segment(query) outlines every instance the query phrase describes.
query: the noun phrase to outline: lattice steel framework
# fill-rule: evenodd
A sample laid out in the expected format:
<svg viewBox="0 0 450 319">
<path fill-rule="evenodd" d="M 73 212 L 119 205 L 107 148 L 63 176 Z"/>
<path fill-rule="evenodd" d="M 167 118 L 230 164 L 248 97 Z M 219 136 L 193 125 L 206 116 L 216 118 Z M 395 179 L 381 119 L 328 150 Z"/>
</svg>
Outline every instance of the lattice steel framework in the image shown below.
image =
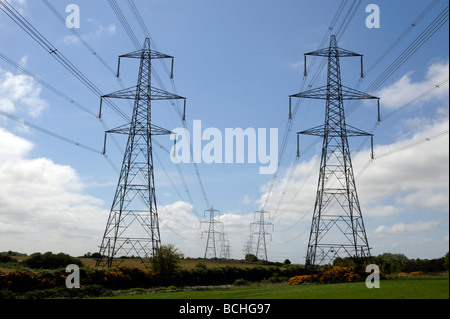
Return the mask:
<svg viewBox="0 0 450 319">
<path fill-rule="evenodd" d="M 228 240 L 228 235 L 224 233 L 222 233 L 221 236 L 221 242 L 220 257 L 218 258 L 225 259 L 231 259 L 231 249 L 230 240 Z"/>
<path fill-rule="evenodd" d="M 307 251 L 306 266 L 315 266 L 325 264 L 331 264 L 336 257 L 370 257 L 370 250 L 357 193 L 350 152 L 348 137 L 359 136 L 370 136 L 372 140 L 372 159 L 373 157 L 373 135 L 346 124 L 343 100 L 378 99 L 378 120 L 380 120 L 379 98 L 341 85 L 340 57 L 361 57 L 361 77 L 363 76 L 362 55 L 338 47 L 336 39 L 332 34 L 329 47 L 305 54 L 305 63 L 307 55 L 324 57 L 328 58 L 328 64 L 327 85 L 292 95 L 290 97 L 326 100 L 325 124 L 306 130 L 297 133 L 297 140 L 300 134 L 311 135 L 323 137 L 322 153 L 316 198 Z"/>
<path fill-rule="evenodd" d="M 206 246 L 205 251 L 204 258 L 217 258 L 217 242 L 221 241 L 221 236 L 222 232 L 219 230 L 223 230 L 223 224 L 216 217 L 220 217 L 220 211 L 215 209 L 212 206 L 209 210 L 205 210 L 205 215 L 209 212 L 209 219 L 207 220 L 201 221 L 201 224 L 208 224 L 208 230 L 202 232 L 202 239 L 204 234 L 206 234 Z"/>
<path fill-rule="evenodd" d="M 250 228 L 254 228 L 258 229 L 251 234 L 256 235 L 258 239 L 257 238 L 256 245 L 255 256 L 260 259 L 268 260 L 266 240 L 266 236 L 271 236 L 271 234 L 266 230 L 271 227 L 273 232 L 273 224 L 267 221 L 265 217 L 266 213 L 270 219 L 270 212 L 263 210 L 261 210 L 254 213 L 259 215 L 259 221 L 252 223 Z"/>
<path fill-rule="evenodd" d="M 101 107 L 103 98 L 132 99 L 134 103 L 131 122 L 105 132 L 105 148 L 107 133 L 127 134 L 128 138 L 118 182 L 99 252 L 100 256 L 97 261 L 96 266 L 101 267 L 111 267 L 121 262 L 123 258 L 132 256 L 139 257 L 146 268 L 150 268 L 152 264 L 152 257 L 156 254 L 161 242 L 156 201 L 153 159 L 152 150 L 152 137 L 156 135 L 165 135 L 173 132 L 152 124 L 151 113 L 152 100 L 186 99 L 182 97 L 151 86 L 151 60 L 156 59 L 172 59 L 173 67 L 173 57 L 150 49 L 150 40 L 146 37 L 143 49 L 119 56 L 117 76 L 119 76 L 120 58 L 132 58 L 140 60 L 140 64 L 137 85 L 129 88 L 105 95 L 101 97 L 99 118 L 101 114 Z"/>
</svg>

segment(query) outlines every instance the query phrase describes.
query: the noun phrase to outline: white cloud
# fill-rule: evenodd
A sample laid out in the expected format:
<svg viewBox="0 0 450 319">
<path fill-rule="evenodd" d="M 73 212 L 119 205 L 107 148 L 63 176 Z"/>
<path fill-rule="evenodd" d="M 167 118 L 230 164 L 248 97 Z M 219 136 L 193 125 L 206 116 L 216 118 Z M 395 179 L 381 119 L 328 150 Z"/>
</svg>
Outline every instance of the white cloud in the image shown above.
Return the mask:
<svg viewBox="0 0 450 319">
<path fill-rule="evenodd" d="M 106 35 L 114 35 L 116 32 L 116 27 L 114 24 L 110 24 L 106 27 L 97 23 L 96 21 L 92 19 L 88 19 L 88 22 L 96 25 L 96 29 L 90 32 L 86 33 L 80 35 L 82 39 L 88 42 L 93 41 L 94 41 L 99 38 Z M 64 42 L 68 44 L 72 44 L 79 43 L 80 41 L 78 37 L 74 35 L 66 35 L 68 36 L 64 36 L 63 41 Z"/>
<path fill-rule="evenodd" d="M 24 112 L 31 116 L 36 117 L 40 115 L 48 106 L 47 102 L 39 97 L 41 92 L 41 88 L 32 78 L 25 75 L 15 75 L 10 72 L 0 69 L 0 109 L 1 109 L 7 112 Z M 22 64 L 26 60 L 21 60 Z"/>
<path fill-rule="evenodd" d="M 393 235 L 401 233 L 408 233 L 426 231 L 431 231 L 435 229 L 437 225 L 439 225 L 439 221 L 432 220 L 427 222 L 421 221 L 409 224 L 403 223 L 397 223 L 389 226 L 381 225 L 375 229 L 374 234 L 379 235 Z"/>
<path fill-rule="evenodd" d="M 22 15 L 25 15 L 26 8 L 28 7 L 27 1 L 25 0 L 9 0 L 10 4 Z"/>
<path fill-rule="evenodd" d="M 352 159 L 358 193 L 370 245 L 375 247 L 373 254 L 391 251 L 396 244 L 396 250 L 402 250 L 412 256 L 440 256 L 441 250 L 447 249 L 441 240 L 448 232 L 435 217 L 448 223 L 449 191 L 449 138 L 448 133 L 449 123 L 447 90 L 441 89 L 427 97 L 428 105 L 433 106 L 426 113 L 415 117 L 405 117 L 394 124 L 399 134 L 390 141 L 383 144 L 375 144 L 375 161 L 369 161 L 370 150 L 366 149 L 358 152 L 352 152 Z M 272 220 L 275 224 L 274 241 L 289 244 L 295 240 L 305 254 L 316 194 L 320 158 L 318 154 L 309 160 L 299 162 L 292 176 L 289 175 L 290 169 L 280 170 L 265 209 L 272 213 Z M 391 107 L 395 107 L 394 102 L 402 105 L 434 85 L 434 81 L 443 75 L 442 68 L 448 74 L 448 63 L 432 63 L 424 81 L 413 82 L 407 76 L 406 86 L 400 91 L 399 96 L 385 96 L 383 103 L 388 99 Z M 257 202 L 263 204 L 269 195 L 270 182 L 261 188 L 261 196 Z M 382 122 L 377 131 L 392 129 L 392 122 Z M 444 133 L 439 137 L 428 141 L 427 138 L 435 136 L 437 133 Z M 392 234 L 387 240 L 381 235 Z M 428 242 L 422 240 L 422 235 L 427 236 Z M 292 178 L 290 184 L 286 188 L 288 178 Z M 440 73 L 434 77 L 431 76 L 432 72 Z M 423 232 L 418 238 L 417 231 Z M 289 249 L 284 244 L 282 249 Z"/>
<path fill-rule="evenodd" d="M 28 141 L 14 135 L 8 132 L 1 128 L 0 129 L 0 162 L 4 162 L 7 160 L 14 161 L 21 158 L 27 154 L 33 147 L 32 143 Z"/>
<path fill-rule="evenodd" d="M 364 198 L 362 204 L 365 209 L 365 214 L 369 216 L 383 216 L 398 214 L 405 212 L 416 212 L 420 210 L 427 212 L 448 212 L 449 201 L 448 196 L 449 157 L 448 134 L 434 140 L 427 141 L 426 138 L 437 132 L 442 132 L 448 129 L 449 123 L 448 118 L 436 121 L 433 126 L 428 126 L 408 139 L 387 145 L 379 145 L 375 147 L 376 158 L 372 163 L 367 164 L 367 157 L 363 159 L 363 154 L 355 154 L 354 159 L 355 171 L 362 169 L 364 165 L 368 165 L 366 169 L 357 181 L 358 190 L 361 198 Z M 417 144 L 418 141 L 425 141 L 421 144 Z"/>
<path fill-rule="evenodd" d="M 250 197 L 249 195 L 245 194 L 243 198 L 242 198 L 240 203 L 243 205 L 247 205 L 253 202 L 253 201 Z"/>
<path fill-rule="evenodd" d="M 102 208 L 104 201 L 83 193 L 84 184 L 74 169 L 69 166 L 56 164 L 52 160 L 44 158 L 28 158 L 28 154 L 32 147 L 31 143 L 0 128 L 0 183 L 1 187 L 0 198 L 0 250 L 13 250 L 31 253 L 37 251 L 62 251 L 74 254 L 80 254 L 94 250 L 99 243 L 107 212 Z"/>
<path fill-rule="evenodd" d="M 384 108 L 395 109 L 402 106 L 413 99 L 419 94 L 428 91 L 428 90 L 449 77 L 449 60 L 445 62 L 435 62 L 430 65 L 423 80 L 414 82 L 411 77 L 413 72 L 410 72 L 401 77 L 398 81 L 391 85 L 382 89 L 377 93 L 375 95 L 380 97 Z M 434 91 L 422 99 L 422 102 L 433 99 L 439 99 L 448 98 L 448 89 L 441 89 Z"/>
</svg>

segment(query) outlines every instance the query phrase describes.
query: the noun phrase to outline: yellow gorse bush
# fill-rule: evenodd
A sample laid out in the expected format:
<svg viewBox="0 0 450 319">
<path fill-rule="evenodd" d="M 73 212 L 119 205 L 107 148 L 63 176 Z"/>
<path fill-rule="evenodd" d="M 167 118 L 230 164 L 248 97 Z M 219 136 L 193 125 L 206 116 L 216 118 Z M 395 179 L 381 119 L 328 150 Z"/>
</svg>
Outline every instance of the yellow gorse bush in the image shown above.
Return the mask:
<svg viewBox="0 0 450 319">
<path fill-rule="evenodd" d="M 363 279 L 362 276 L 354 272 L 350 267 L 336 266 L 331 266 L 322 270 L 319 274 L 313 275 L 303 275 L 291 277 L 289 280 L 288 285 L 297 285 L 302 284 L 306 282 L 351 282 L 360 281 Z"/>
</svg>

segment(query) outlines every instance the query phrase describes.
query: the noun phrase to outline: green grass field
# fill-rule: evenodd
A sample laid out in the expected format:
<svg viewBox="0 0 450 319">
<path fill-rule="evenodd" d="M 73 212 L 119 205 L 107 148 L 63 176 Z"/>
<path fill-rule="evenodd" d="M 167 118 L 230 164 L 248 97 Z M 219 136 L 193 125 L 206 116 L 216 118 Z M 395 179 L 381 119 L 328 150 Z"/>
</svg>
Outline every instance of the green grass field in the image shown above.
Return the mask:
<svg viewBox="0 0 450 319">
<path fill-rule="evenodd" d="M 285 284 L 222 288 L 192 289 L 193 290 L 185 289 L 180 291 L 168 292 L 154 292 L 141 294 L 125 295 L 119 295 L 112 298 L 127 299 L 449 299 L 449 276 L 443 276 L 441 277 L 433 277 L 408 279 L 385 280 L 380 282 L 380 288 L 367 288 L 364 282 L 350 283 L 324 284 L 289 286 Z"/>
</svg>

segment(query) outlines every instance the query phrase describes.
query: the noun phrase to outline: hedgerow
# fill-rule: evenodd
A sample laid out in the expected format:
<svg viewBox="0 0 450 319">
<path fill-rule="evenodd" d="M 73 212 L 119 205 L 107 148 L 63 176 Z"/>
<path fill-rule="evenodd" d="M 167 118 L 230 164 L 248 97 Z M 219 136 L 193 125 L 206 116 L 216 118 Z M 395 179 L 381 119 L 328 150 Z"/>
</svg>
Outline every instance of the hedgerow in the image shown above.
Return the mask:
<svg viewBox="0 0 450 319">
<path fill-rule="evenodd" d="M 133 288 L 152 288 L 164 286 L 175 286 L 179 287 L 186 286 L 221 285 L 232 284 L 239 279 L 244 279 L 250 282 L 279 282 L 295 275 L 303 274 L 304 269 L 298 266 L 268 267 L 248 267 L 250 268 L 225 266 L 226 267 L 196 267 L 192 269 L 182 269 L 175 271 L 173 276 L 169 280 L 158 273 L 148 272 L 136 267 L 125 267 L 121 266 L 113 269 L 88 269 L 80 268 L 80 284 L 82 288 L 96 285 L 107 289 L 118 290 Z M 32 291 L 42 291 L 34 293 L 29 296 L 45 296 L 44 290 L 59 288 L 70 290 L 75 290 L 66 288 L 65 281 L 69 273 L 65 273 L 65 268 L 57 270 L 45 270 L 35 271 L 15 270 L 5 274 L 0 274 L 0 290 L 6 290 L 16 293 L 24 293 Z"/>
</svg>

